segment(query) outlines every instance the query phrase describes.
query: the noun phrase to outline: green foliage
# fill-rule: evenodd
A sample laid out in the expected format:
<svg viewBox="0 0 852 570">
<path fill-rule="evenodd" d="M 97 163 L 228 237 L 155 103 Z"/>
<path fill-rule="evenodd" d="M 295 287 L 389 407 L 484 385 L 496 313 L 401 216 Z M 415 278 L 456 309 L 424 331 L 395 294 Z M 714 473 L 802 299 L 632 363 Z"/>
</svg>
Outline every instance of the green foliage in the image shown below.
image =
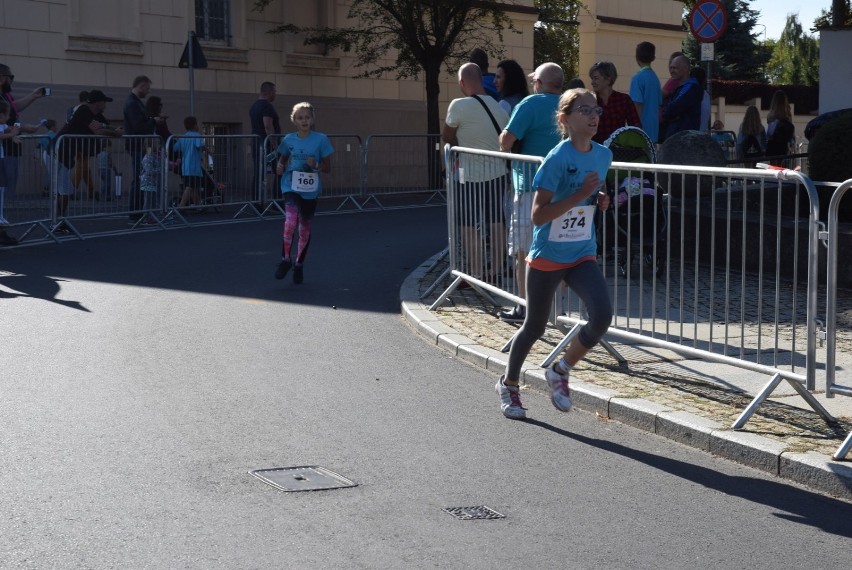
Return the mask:
<svg viewBox="0 0 852 570">
<path fill-rule="evenodd" d="M 759 12 L 750 9 L 746 0 L 722 0 L 727 12 L 727 27 L 725 33 L 715 43 L 716 58 L 712 67 L 712 75 L 723 79 L 756 80 L 762 79 L 762 71 L 770 56 L 757 40 L 758 35 L 753 32 Z M 690 33 L 683 42 L 683 52 L 692 61 L 700 60 L 700 45 Z M 696 0 L 685 1 L 684 27 L 689 30 L 687 17 Z"/>
<path fill-rule="evenodd" d="M 852 163 L 849 159 L 848 147 L 852 136 L 852 111 L 828 122 L 819 129 L 809 144 L 808 152 L 809 158 L 809 174 L 812 180 L 822 181 L 841 182 L 852 178 Z"/>
<path fill-rule="evenodd" d="M 536 0 L 535 5 L 539 12 L 539 21 L 535 24 L 534 35 L 534 67 L 546 62 L 553 62 L 559 64 L 563 69 L 566 79 L 579 75 L 579 50 L 578 17 L 581 9 L 586 8 L 580 0 Z"/>
<path fill-rule="evenodd" d="M 305 45 L 322 45 L 328 50 L 335 49 L 354 54 L 354 67 L 360 70 L 354 77 L 380 77 L 394 72 L 398 78 L 419 78 L 423 73 L 427 99 L 427 127 L 429 133 L 439 133 L 438 101 L 440 92 L 440 73 L 442 68 L 453 75 L 474 47 L 482 48 L 493 57 L 502 55 L 503 34 L 505 30 L 515 31 L 511 21 L 502 10 L 503 3 L 479 0 L 352 0 L 348 12 L 349 27 L 301 27 L 289 24 L 273 28 L 268 32 L 274 34 L 284 33 L 305 35 Z M 260 11 L 276 0 L 255 0 L 254 9 Z"/>
<path fill-rule="evenodd" d="M 833 0 L 831 8 L 822 10 L 820 16 L 817 17 L 813 23 L 812 32 L 825 28 L 833 28 L 852 27 L 852 0 Z"/>
<path fill-rule="evenodd" d="M 771 82 L 798 85 L 816 85 L 819 81 L 819 44 L 816 38 L 805 33 L 795 13 L 788 16 L 785 28 L 775 45 L 766 72 L 767 79 Z"/>
</svg>

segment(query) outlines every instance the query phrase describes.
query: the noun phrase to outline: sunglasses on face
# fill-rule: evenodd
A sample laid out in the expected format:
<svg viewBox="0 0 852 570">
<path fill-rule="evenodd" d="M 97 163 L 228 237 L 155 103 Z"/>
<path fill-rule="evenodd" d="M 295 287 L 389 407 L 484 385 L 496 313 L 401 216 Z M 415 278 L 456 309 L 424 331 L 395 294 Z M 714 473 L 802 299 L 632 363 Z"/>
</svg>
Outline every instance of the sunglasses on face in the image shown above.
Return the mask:
<svg viewBox="0 0 852 570">
<path fill-rule="evenodd" d="M 593 115 L 600 116 L 603 114 L 603 108 L 599 106 L 594 107 L 587 105 L 582 105 L 568 112 L 578 112 L 583 115 L 589 117 Z"/>
</svg>

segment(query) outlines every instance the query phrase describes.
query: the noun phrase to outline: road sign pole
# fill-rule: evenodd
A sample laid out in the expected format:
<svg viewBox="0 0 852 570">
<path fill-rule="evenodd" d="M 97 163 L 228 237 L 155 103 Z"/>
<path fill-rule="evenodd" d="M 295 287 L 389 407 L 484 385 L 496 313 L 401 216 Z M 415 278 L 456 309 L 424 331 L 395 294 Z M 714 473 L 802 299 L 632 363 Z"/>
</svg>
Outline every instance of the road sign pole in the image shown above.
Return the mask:
<svg viewBox="0 0 852 570">
<path fill-rule="evenodd" d="M 193 40 L 194 32 L 189 30 L 188 35 L 188 61 L 189 83 L 190 107 L 190 115 L 195 117 L 194 108 L 194 81 Z"/>
</svg>

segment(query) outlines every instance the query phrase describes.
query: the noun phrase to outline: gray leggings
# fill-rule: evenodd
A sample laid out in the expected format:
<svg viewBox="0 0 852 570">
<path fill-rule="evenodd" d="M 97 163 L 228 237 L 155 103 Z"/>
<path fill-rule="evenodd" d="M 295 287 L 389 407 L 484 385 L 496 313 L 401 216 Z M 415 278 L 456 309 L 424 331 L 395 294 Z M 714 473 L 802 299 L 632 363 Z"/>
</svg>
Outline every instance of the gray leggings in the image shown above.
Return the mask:
<svg viewBox="0 0 852 570">
<path fill-rule="evenodd" d="M 522 366 L 533 345 L 544 333 L 553 302 L 554 295 L 560 282 L 564 280 L 567 285 L 583 301 L 588 313 L 588 321 L 581 329 L 576 338 L 582 345 L 589 349 L 595 346 L 608 329 L 612 318 L 612 306 L 606 281 L 596 261 L 590 260 L 565 270 L 555 271 L 543 271 L 527 267 L 526 298 L 527 304 L 525 321 L 512 342 L 505 378 L 518 381 Z"/>
</svg>

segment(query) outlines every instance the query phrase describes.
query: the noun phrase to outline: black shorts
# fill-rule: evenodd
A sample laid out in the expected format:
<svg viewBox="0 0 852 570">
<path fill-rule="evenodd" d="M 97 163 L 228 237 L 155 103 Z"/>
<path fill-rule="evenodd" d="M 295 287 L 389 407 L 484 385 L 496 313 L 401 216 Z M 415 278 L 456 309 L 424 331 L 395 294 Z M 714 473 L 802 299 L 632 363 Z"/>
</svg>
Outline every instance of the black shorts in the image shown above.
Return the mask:
<svg viewBox="0 0 852 570">
<path fill-rule="evenodd" d="M 504 204 L 504 199 L 508 181 L 508 175 L 482 182 L 467 182 L 463 184 L 456 183 L 455 203 L 456 209 L 456 223 L 461 226 L 474 226 L 483 223 L 488 224 L 505 223 Z"/>
<path fill-rule="evenodd" d="M 184 188 L 191 188 L 197 190 L 202 190 L 204 187 L 204 180 L 203 176 L 184 176 L 182 177 Z"/>
</svg>

